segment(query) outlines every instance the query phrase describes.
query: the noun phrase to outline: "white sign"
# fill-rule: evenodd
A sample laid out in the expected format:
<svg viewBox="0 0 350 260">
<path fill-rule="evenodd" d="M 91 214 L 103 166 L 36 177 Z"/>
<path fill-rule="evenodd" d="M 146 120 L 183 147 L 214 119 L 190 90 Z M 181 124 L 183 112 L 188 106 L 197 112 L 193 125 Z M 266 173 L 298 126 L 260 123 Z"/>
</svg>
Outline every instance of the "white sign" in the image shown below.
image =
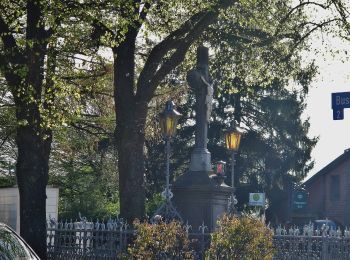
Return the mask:
<svg viewBox="0 0 350 260">
<path fill-rule="evenodd" d="M 249 193 L 249 205 L 252 206 L 265 206 L 265 193 Z"/>
</svg>

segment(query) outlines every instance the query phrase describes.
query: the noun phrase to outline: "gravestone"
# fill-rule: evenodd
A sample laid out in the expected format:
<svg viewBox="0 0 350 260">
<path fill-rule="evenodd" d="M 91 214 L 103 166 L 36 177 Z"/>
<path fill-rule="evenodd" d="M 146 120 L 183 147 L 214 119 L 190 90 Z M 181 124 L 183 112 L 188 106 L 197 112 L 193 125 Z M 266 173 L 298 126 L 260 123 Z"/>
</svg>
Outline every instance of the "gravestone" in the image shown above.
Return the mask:
<svg viewBox="0 0 350 260">
<path fill-rule="evenodd" d="M 209 233 L 215 229 L 217 218 L 227 211 L 227 205 L 229 197 L 234 190 L 223 183 L 221 184 L 210 178 L 213 173 L 211 165 L 211 155 L 207 148 L 207 134 L 212 106 L 213 89 L 212 82 L 209 75 L 209 69 L 208 60 L 209 62 L 208 48 L 202 46 L 197 49 L 197 65 L 195 69 L 189 71 L 187 75 L 187 80 L 192 91 L 195 93 L 196 99 L 195 109 L 196 115 L 195 146 L 192 152 L 189 171 L 180 176 L 174 183 L 172 188 L 174 195 L 173 201 L 184 222 L 188 221 L 194 230 L 198 232 L 198 227 L 204 223 L 208 228 Z"/>
</svg>

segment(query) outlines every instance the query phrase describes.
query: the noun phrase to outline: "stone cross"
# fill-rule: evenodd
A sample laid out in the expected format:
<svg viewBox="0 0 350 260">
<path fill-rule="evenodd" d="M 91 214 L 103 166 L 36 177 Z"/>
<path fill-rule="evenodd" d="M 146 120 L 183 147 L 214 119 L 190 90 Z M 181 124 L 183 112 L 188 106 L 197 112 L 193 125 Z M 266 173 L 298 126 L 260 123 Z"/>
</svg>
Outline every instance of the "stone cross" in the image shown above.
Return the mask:
<svg viewBox="0 0 350 260">
<path fill-rule="evenodd" d="M 212 108 L 213 88 L 210 78 L 209 74 L 208 61 L 209 57 L 208 52 L 208 48 L 202 46 L 197 48 L 197 67 L 189 71 L 187 75 L 187 80 L 191 88 L 194 92 L 196 96 L 196 103 L 195 107 L 196 115 L 196 125 L 195 148 L 192 154 L 190 170 L 200 171 L 204 170 L 206 171 L 211 170 L 210 154 L 207 148 L 207 137 L 208 125 L 210 118 Z"/>
</svg>

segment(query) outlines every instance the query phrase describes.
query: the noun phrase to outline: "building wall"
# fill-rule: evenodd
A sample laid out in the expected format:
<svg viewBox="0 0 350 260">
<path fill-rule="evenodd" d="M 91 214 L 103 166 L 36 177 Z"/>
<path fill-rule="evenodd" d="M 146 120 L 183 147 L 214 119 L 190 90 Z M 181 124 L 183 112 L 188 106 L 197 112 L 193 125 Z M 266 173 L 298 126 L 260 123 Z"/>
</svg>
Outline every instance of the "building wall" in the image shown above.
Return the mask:
<svg viewBox="0 0 350 260">
<path fill-rule="evenodd" d="M 345 188 L 344 195 L 345 199 L 344 216 L 344 225 L 348 227 L 350 226 L 350 163 L 349 161 L 348 168 L 348 169 L 346 173 L 346 178 L 344 182 Z"/>
<path fill-rule="evenodd" d="M 20 231 L 20 227 L 19 204 L 19 192 L 17 186 L 12 188 L 0 188 L 0 222 L 5 223 L 11 227 L 19 233 Z M 47 196 L 46 203 L 46 218 L 49 219 L 49 217 L 57 219 L 58 215 L 58 207 L 59 189 L 57 188 L 47 187 L 46 192 Z"/>
<path fill-rule="evenodd" d="M 16 188 L 1 188 L 0 191 L 0 222 L 6 223 L 8 225 L 15 230 L 19 232 L 19 228 L 20 224 L 19 219 L 19 212 L 18 208 L 19 202 L 18 189 Z"/>
<path fill-rule="evenodd" d="M 319 218 L 323 218 L 322 214 L 324 214 L 324 202 L 326 194 L 324 187 L 324 176 L 322 176 L 316 180 L 306 187 L 306 188 L 309 193 L 308 204 L 308 208 L 310 213 L 316 215 L 314 216 L 319 216 Z"/>
<path fill-rule="evenodd" d="M 314 213 L 317 218 L 322 219 L 327 219 L 333 220 L 340 224 L 344 226 L 350 226 L 350 159 L 340 164 L 332 170 L 324 174 L 316 179 L 311 183 L 307 184 L 306 189 L 308 190 L 309 194 L 308 208 L 310 213 Z M 332 180 L 333 176 L 338 176 L 339 180 L 339 187 L 332 187 Z M 334 194 L 338 192 L 339 194 L 339 198 L 334 199 Z"/>
<path fill-rule="evenodd" d="M 350 203 L 350 198 L 346 198 L 346 194 L 347 186 L 346 188 L 347 176 L 347 172 L 349 167 L 350 162 L 345 162 L 326 175 L 325 176 L 325 186 L 327 195 L 325 201 L 325 209 L 326 217 L 339 223 L 345 226 L 345 208 L 346 202 Z M 339 180 L 339 191 L 335 191 L 332 185 L 332 176 L 338 176 Z M 339 199 L 332 199 L 332 195 L 336 192 L 339 192 Z"/>
</svg>

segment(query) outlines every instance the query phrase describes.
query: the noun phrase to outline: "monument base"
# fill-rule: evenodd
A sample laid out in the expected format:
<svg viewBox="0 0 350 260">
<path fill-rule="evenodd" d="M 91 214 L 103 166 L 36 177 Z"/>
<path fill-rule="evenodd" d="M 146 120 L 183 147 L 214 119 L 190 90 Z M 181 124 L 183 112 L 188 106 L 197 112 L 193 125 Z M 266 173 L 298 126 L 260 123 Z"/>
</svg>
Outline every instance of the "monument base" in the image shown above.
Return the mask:
<svg viewBox="0 0 350 260">
<path fill-rule="evenodd" d="M 191 154 L 190 167 L 190 171 L 194 172 L 199 171 L 203 171 L 210 172 L 212 171 L 211 166 L 211 156 L 210 152 L 206 149 L 195 149 Z"/>
<path fill-rule="evenodd" d="M 181 216 L 184 223 L 188 222 L 191 225 L 194 232 L 198 232 L 198 228 L 203 224 L 208 228 L 208 232 L 214 231 L 217 225 L 217 219 L 227 211 L 228 199 L 234 190 L 223 183 L 220 185 L 209 177 L 210 172 L 200 171 L 190 171 L 179 177 L 177 181 L 173 185 L 172 190 L 174 194 L 173 201 L 177 211 L 178 211 Z"/>
</svg>

